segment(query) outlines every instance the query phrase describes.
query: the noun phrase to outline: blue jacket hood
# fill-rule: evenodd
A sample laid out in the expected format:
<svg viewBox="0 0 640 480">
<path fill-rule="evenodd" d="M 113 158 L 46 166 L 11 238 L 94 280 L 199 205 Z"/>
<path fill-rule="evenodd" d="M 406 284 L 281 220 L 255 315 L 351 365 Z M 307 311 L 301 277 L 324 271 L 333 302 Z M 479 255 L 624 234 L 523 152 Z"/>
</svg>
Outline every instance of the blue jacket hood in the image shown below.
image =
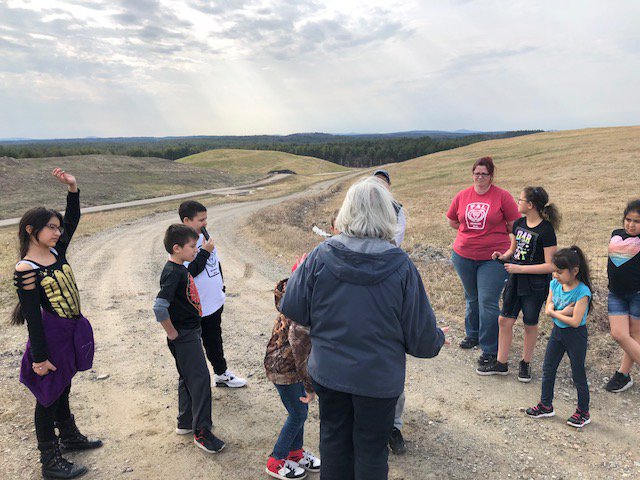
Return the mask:
<svg viewBox="0 0 640 480">
<path fill-rule="evenodd" d="M 342 243 L 335 239 L 329 239 L 318 246 L 318 256 L 331 273 L 344 282 L 359 285 L 374 285 L 382 282 L 407 261 L 407 255 L 402 249 L 394 247 L 379 253 L 364 253 L 355 251 L 348 248 Z"/>
</svg>

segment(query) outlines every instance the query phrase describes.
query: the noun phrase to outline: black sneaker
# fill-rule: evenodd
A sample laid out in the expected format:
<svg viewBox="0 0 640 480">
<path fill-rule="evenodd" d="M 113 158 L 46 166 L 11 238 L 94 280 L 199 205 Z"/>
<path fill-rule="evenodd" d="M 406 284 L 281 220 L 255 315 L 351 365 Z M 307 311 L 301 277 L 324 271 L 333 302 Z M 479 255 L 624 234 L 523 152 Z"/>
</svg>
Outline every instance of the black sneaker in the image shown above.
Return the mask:
<svg viewBox="0 0 640 480">
<path fill-rule="evenodd" d="M 398 428 L 394 427 L 389 438 L 389 447 L 392 453 L 397 454 L 401 454 L 406 452 L 406 445 L 401 432 Z"/>
<path fill-rule="evenodd" d="M 616 371 L 605 387 L 607 391 L 615 393 L 619 393 L 624 391 L 628 389 L 633 385 L 633 381 L 630 375 L 625 375 L 617 371 Z"/>
<path fill-rule="evenodd" d="M 525 383 L 529 383 L 530 382 L 532 378 L 531 373 L 531 368 L 530 363 L 526 362 L 523 360 L 521 360 L 519 365 L 519 369 L 518 380 L 521 382 Z"/>
<path fill-rule="evenodd" d="M 459 343 L 460 348 L 465 349 L 471 349 L 479 344 L 479 343 L 478 339 L 474 339 L 469 337 L 464 337 L 466 338 Z"/>
<path fill-rule="evenodd" d="M 487 365 L 488 364 L 495 363 L 497 360 L 497 356 L 498 355 L 485 353 L 483 352 L 479 357 L 477 362 L 479 366 Z"/>
<path fill-rule="evenodd" d="M 573 427 L 577 428 L 581 428 L 590 423 L 591 421 L 589 412 L 584 412 L 579 409 L 577 409 L 575 413 L 567 420 L 567 424 Z"/>
<path fill-rule="evenodd" d="M 533 418 L 539 418 L 552 417 L 556 415 L 554 411 L 553 406 L 545 406 L 539 402 L 537 406 L 526 409 L 526 415 Z"/>
<path fill-rule="evenodd" d="M 224 449 L 225 445 L 225 442 L 218 438 L 210 431 L 206 429 L 202 429 L 197 432 L 194 436 L 194 443 L 200 448 L 204 450 L 209 453 L 217 453 Z"/>
<path fill-rule="evenodd" d="M 497 375 L 508 375 L 509 372 L 507 363 L 502 363 L 496 360 L 495 362 L 487 363 L 478 366 L 475 372 L 482 376 Z"/>
</svg>

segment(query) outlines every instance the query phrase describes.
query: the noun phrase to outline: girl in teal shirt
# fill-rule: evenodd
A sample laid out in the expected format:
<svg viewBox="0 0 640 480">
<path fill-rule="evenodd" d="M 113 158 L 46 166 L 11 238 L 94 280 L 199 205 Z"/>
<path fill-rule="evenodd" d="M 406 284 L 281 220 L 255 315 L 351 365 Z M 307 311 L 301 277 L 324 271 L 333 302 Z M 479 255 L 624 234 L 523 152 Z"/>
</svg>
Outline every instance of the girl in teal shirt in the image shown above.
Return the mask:
<svg viewBox="0 0 640 480">
<path fill-rule="evenodd" d="M 545 313 L 553 319 L 554 324 L 544 357 L 541 399 L 537 406 L 527 409 L 525 414 L 534 418 L 554 417 L 553 401 L 555 380 L 558 367 L 566 351 L 570 360 L 573 380 L 578 393 L 578 406 L 575 413 L 567 420 L 568 425 L 581 428 L 591 422 L 589 411 L 590 398 L 585 366 L 588 336 L 586 324 L 586 318 L 591 306 L 592 292 L 588 265 L 583 252 L 576 246 L 556 251 L 552 261 L 556 268 L 550 286 L 550 290 L 546 304 Z"/>
</svg>

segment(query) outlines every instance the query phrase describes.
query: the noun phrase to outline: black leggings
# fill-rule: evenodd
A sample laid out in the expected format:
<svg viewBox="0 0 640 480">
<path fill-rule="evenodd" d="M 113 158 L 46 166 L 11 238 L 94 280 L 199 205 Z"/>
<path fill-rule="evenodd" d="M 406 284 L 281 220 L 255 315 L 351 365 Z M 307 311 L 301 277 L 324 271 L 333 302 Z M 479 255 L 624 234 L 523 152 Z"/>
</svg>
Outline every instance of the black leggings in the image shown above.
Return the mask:
<svg viewBox="0 0 640 480">
<path fill-rule="evenodd" d="M 206 355 L 213 367 L 215 374 L 222 375 L 227 371 L 227 363 L 224 354 L 221 325 L 222 318 L 222 314 L 224 306 L 221 306 L 217 311 L 210 315 L 202 317 L 201 325 L 202 329 L 202 342 L 205 349 Z"/>
<path fill-rule="evenodd" d="M 54 422 L 58 422 L 68 420 L 71 416 L 69 404 L 69 396 L 71 385 L 69 385 L 62 393 L 60 397 L 49 407 L 44 407 L 40 402 L 36 402 L 35 413 L 35 421 L 36 437 L 38 442 L 49 442 L 55 440 Z"/>
</svg>

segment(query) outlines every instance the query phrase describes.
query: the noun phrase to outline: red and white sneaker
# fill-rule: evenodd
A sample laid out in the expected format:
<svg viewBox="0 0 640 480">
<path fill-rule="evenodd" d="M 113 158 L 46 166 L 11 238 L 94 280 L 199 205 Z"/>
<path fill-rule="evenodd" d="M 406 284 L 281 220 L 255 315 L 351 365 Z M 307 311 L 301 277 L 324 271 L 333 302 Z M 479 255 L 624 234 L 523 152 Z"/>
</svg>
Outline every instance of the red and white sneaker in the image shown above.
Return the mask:
<svg viewBox="0 0 640 480">
<path fill-rule="evenodd" d="M 295 450 L 289 453 L 288 460 L 295 462 L 301 467 L 310 472 L 319 472 L 321 467 L 321 463 L 320 459 L 316 457 L 310 452 L 303 449 Z"/>
<path fill-rule="evenodd" d="M 307 476 L 307 472 L 296 463 L 288 459 L 283 459 L 279 460 L 269 456 L 266 469 L 266 473 L 275 478 L 283 480 L 298 479 L 302 479 Z"/>
</svg>

